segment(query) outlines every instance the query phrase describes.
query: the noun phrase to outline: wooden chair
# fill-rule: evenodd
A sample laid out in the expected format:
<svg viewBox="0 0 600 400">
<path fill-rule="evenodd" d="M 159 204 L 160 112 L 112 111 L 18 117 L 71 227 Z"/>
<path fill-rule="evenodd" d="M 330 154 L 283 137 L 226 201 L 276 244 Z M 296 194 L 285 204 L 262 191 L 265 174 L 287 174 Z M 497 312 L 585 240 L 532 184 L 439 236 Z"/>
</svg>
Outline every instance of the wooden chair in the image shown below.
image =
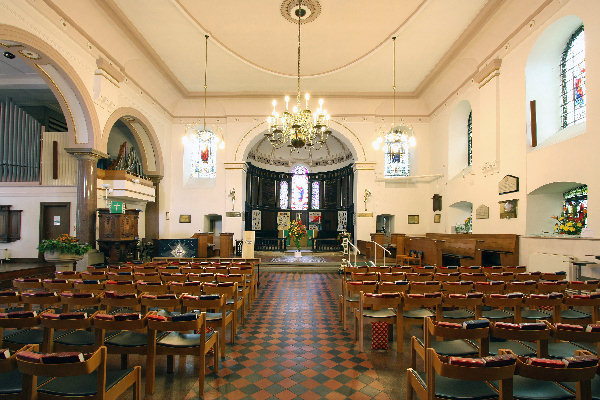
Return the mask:
<svg viewBox="0 0 600 400">
<path fill-rule="evenodd" d="M 91 330 L 92 326 L 92 318 L 96 313 L 89 315 L 84 312 L 80 313 L 61 313 L 61 315 L 73 316 L 71 318 L 57 317 L 57 314 L 47 313 L 40 314 L 40 323 L 44 330 L 44 345 L 42 346 L 47 352 L 64 351 L 92 352 L 98 348 L 95 342 L 94 334 Z M 65 332 L 61 335 L 57 337 L 56 332 Z M 79 318 L 84 313 L 85 317 Z"/>
<path fill-rule="evenodd" d="M 10 289 L 0 291 L 0 312 L 21 311 L 25 309 L 21 304 L 21 297 L 18 291 Z"/>
<path fill-rule="evenodd" d="M 600 294 L 577 294 L 575 295 L 565 296 L 563 300 L 563 304 L 565 308 L 561 310 L 559 316 L 559 322 L 571 324 L 586 324 L 598 321 L 600 321 L 600 315 L 599 311 L 600 305 Z"/>
<path fill-rule="evenodd" d="M 560 310 L 564 297 L 562 293 L 552 293 L 548 294 L 531 294 L 523 299 L 523 303 L 526 308 L 523 308 L 521 312 L 521 318 L 523 322 L 549 319 L 551 319 L 556 322 L 560 320 Z"/>
<path fill-rule="evenodd" d="M 575 351 L 582 350 L 589 351 L 597 355 L 600 349 L 600 332 L 596 331 L 589 332 L 585 330 L 585 326 L 577 326 L 558 323 L 559 324 L 552 324 L 547 321 L 544 321 L 550 330 L 552 338 L 556 341 L 548 343 L 548 357 L 553 358 L 563 358 L 572 356 Z"/>
<path fill-rule="evenodd" d="M 442 288 L 442 284 L 437 281 L 426 281 L 418 282 L 410 281 L 410 293 L 429 293 L 440 292 Z"/>
<path fill-rule="evenodd" d="M 375 293 L 377 289 L 378 281 L 342 281 L 343 287 L 342 293 L 339 298 L 340 316 L 343 329 L 346 329 L 346 325 L 347 307 L 351 307 L 351 316 L 353 313 L 353 309 L 358 306 L 361 291 L 367 293 Z"/>
<path fill-rule="evenodd" d="M 511 272 L 515 274 L 521 273 L 525 273 L 526 271 L 526 266 L 503 266 L 503 270 L 506 272 Z"/>
<path fill-rule="evenodd" d="M 137 291 L 132 293 L 122 293 L 109 291 L 105 291 L 101 296 L 101 303 L 103 308 L 110 312 L 120 311 L 123 312 L 130 312 L 137 311 L 141 310 L 141 306 L 139 297 Z"/>
<path fill-rule="evenodd" d="M 44 343 L 43 330 L 37 328 L 40 324 L 40 317 L 32 311 L 29 311 L 32 316 L 24 317 L 12 317 L 10 312 L 6 318 L 0 318 L 0 348 L 8 348 L 12 350 L 16 350 L 21 348 L 25 345 L 30 344 L 42 345 Z"/>
<path fill-rule="evenodd" d="M 377 272 L 367 272 L 363 273 L 352 273 L 351 276 L 350 280 L 353 281 L 379 281 L 379 273 Z"/>
<path fill-rule="evenodd" d="M 576 391 L 575 397 L 577 400 L 592 399 L 591 388 L 591 380 L 595 377 L 598 367 L 597 363 L 592 366 L 580 368 L 565 368 L 564 365 L 555 367 L 549 366 L 533 365 L 527 364 L 527 358 L 518 357 L 515 374 L 513 381 L 513 396 L 517 399 L 523 399 L 534 400 L 567 398 L 572 399 L 573 395 L 561 386 L 567 382 L 571 382 L 575 383 Z"/>
<path fill-rule="evenodd" d="M 480 319 L 481 315 L 484 295 L 483 293 L 472 292 L 468 293 L 449 293 L 443 295 L 441 316 L 440 317 L 442 321 L 459 322 L 475 319 Z"/>
<path fill-rule="evenodd" d="M 465 273 L 461 272 L 460 276 L 460 280 L 478 282 L 486 282 L 487 278 L 485 274 L 481 272 Z"/>
<path fill-rule="evenodd" d="M 12 281 L 12 285 L 16 290 L 22 291 L 39 289 L 43 288 L 41 279 L 37 278 L 17 278 Z"/>
<path fill-rule="evenodd" d="M 215 283 L 216 281 L 216 277 L 214 273 L 213 273 L 203 272 L 205 273 L 195 274 L 188 274 L 188 280 L 191 281 L 196 281 L 206 283 Z"/>
<path fill-rule="evenodd" d="M 456 282 L 460 281 L 460 273 L 456 272 L 446 273 L 436 272 L 433 277 L 433 281 L 434 280 L 442 282 Z"/>
<path fill-rule="evenodd" d="M 430 272 L 423 272 L 421 273 L 413 272 L 411 273 L 407 273 L 406 275 L 406 279 L 411 282 L 420 282 L 431 281 L 433 280 L 433 276 L 434 274 Z"/>
<path fill-rule="evenodd" d="M 475 284 L 471 281 L 445 281 L 447 282 L 442 281 L 442 289 L 446 294 L 451 293 L 464 294 L 472 291 Z"/>
<path fill-rule="evenodd" d="M 212 349 L 213 353 L 213 370 L 216 375 L 219 371 L 219 331 L 212 331 L 207 333 L 206 324 L 206 313 L 202 312 L 189 320 L 175 321 L 168 317 L 158 318 L 151 314 L 148 319 L 148 333 L 146 379 L 146 394 L 154 393 L 156 355 L 167 355 L 167 373 L 173 373 L 173 355 L 183 356 L 190 355 L 198 357 L 199 365 L 199 375 L 198 380 L 200 397 L 204 397 L 206 365 L 206 356 Z M 168 333 L 157 340 L 157 332 L 168 332 Z M 199 333 L 189 333 L 190 331 Z"/>
<path fill-rule="evenodd" d="M 387 272 L 385 273 L 381 273 L 379 276 L 380 282 L 389 282 L 404 281 L 405 279 L 405 273 L 401 272 Z"/>
<path fill-rule="evenodd" d="M 463 328 L 461 325 L 455 326 L 440 325 L 439 321 L 435 321 L 430 317 L 424 318 L 424 336 L 423 340 L 415 336 L 411 337 L 411 367 L 416 369 L 417 357 L 421 359 L 425 362 L 425 371 L 427 368 L 426 349 L 431 348 L 435 350 L 437 354 L 445 356 L 470 357 L 476 356 L 483 357 L 489 355 L 489 327 L 470 329 Z M 477 342 L 477 346 L 472 345 L 473 342 Z"/>
<path fill-rule="evenodd" d="M 527 281 L 516 281 L 506 282 L 505 291 L 507 293 L 514 293 L 516 292 L 526 294 L 537 293 L 537 282 L 533 280 L 529 280 Z"/>
<path fill-rule="evenodd" d="M 390 272 L 391 269 L 390 266 L 371 266 L 371 265 L 367 267 L 367 272 L 386 273 Z"/>
<path fill-rule="evenodd" d="M 478 273 L 482 273 L 482 267 L 480 266 L 459 266 L 458 269 L 461 274 Z"/>
<path fill-rule="evenodd" d="M 106 279 L 108 280 L 121 281 L 133 281 L 134 279 L 134 273 L 131 271 L 108 271 L 106 275 Z"/>
<path fill-rule="evenodd" d="M 71 280 L 80 279 L 81 277 L 81 272 L 77 271 L 55 271 L 55 278 L 60 279 L 66 279 Z"/>
<path fill-rule="evenodd" d="M 407 399 L 412 400 L 414 393 L 420 400 L 447 399 L 451 398 L 464 400 L 477 399 L 513 400 L 512 383 L 515 368 L 515 364 L 496 367 L 484 367 L 455 365 L 449 364 L 447 357 L 440 357 L 433 348 L 426 349 L 427 368 L 424 374 L 418 372 L 413 368 L 407 369 Z M 499 393 L 490 388 L 486 381 L 499 381 Z"/>
<path fill-rule="evenodd" d="M 390 272 L 393 273 L 398 272 L 407 273 L 412 272 L 412 268 L 411 266 L 397 265 L 395 266 L 390 266 Z"/>
<path fill-rule="evenodd" d="M 359 348 L 360 353 L 364 351 L 363 343 L 364 341 L 364 329 L 365 319 L 381 322 L 385 322 L 396 326 L 397 340 L 397 353 L 401 354 L 403 350 L 403 333 L 401 330 L 400 320 L 402 311 L 402 300 L 401 293 L 365 293 L 361 291 L 359 299 L 359 307 L 354 310 L 354 341 L 358 340 Z"/>
<path fill-rule="evenodd" d="M 73 282 L 66 279 L 53 278 L 55 279 L 45 279 L 42 281 L 42 285 L 45 290 L 50 291 L 63 292 L 72 290 L 73 286 Z"/>
<path fill-rule="evenodd" d="M 121 281 L 107 280 L 105 283 L 105 291 L 112 291 L 124 293 L 133 293 L 137 292 L 137 287 L 135 281 Z"/>
<path fill-rule="evenodd" d="M 250 294 L 250 288 L 246 281 L 245 277 L 241 274 L 231 274 L 227 275 L 223 275 L 219 274 L 216 276 L 217 280 L 217 283 L 237 283 L 239 299 L 238 297 L 238 311 L 242 310 L 241 311 L 240 316 L 240 321 L 243 325 L 245 321 L 246 311 L 248 305 Z"/>
<path fill-rule="evenodd" d="M 566 272 L 545 273 L 543 271 L 541 274 L 541 280 L 544 281 L 565 281 L 566 279 Z"/>
<path fill-rule="evenodd" d="M 569 284 L 568 281 L 550 281 L 546 280 L 544 281 L 539 281 L 537 284 L 537 293 L 543 294 L 556 292 L 563 293 L 565 292 Z"/>
<path fill-rule="evenodd" d="M 482 317 L 492 321 L 511 322 L 521 322 L 521 311 L 523 304 L 524 295 L 519 293 L 505 294 L 492 293 L 484 297 L 484 304 L 488 309 L 482 310 Z"/>
<path fill-rule="evenodd" d="M 541 273 L 537 272 L 521 272 L 515 274 L 515 280 L 520 281 L 527 281 L 531 280 L 535 281 L 539 281 L 541 277 Z"/>
<path fill-rule="evenodd" d="M 398 292 L 400 293 L 404 293 L 408 292 L 410 286 L 408 281 L 397 281 L 395 282 L 381 282 L 378 284 L 377 293 L 394 293 Z"/>
<path fill-rule="evenodd" d="M 17 357 L 17 368 L 23 375 L 23 398 L 27 400 L 64 399 L 98 399 L 115 400 L 130 387 L 133 386 L 133 399 L 140 400 L 141 370 L 140 365 L 127 370 L 115 371 L 107 370 L 107 351 L 106 347 L 101 347 L 83 362 L 60 364 L 48 364 L 25 361 Z M 37 385 L 38 377 L 53 377 L 55 378 L 38 388 Z"/>
<path fill-rule="evenodd" d="M 106 279 L 106 271 L 100 270 L 95 270 L 91 271 L 85 271 L 81 272 L 81 279 L 84 280 L 97 280 L 102 281 Z"/>
<path fill-rule="evenodd" d="M 97 280 L 75 280 L 73 288 L 75 292 L 82 293 L 91 293 L 98 294 L 104 292 L 105 286 L 103 281 Z"/>
<path fill-rule="evenodd" d="M 504 292 L 505 288 L 505 281 L 489 281 L 485 282 L 481 281 L 474 281 L 474 291 L 481 292 L 485 294 L 500 294 Z"/>
<path fill-rule="evenodd" d="M 238 285 L 234 282 L 225 282 L 221 283 L 207 283 L 203 284 L 203 292 L 208 295 L 218 294 L 225 296 L 225 309 L 232 312 L 231 332 L 230 343 L 234 345 L 237 332 L 237 316 L 243 308 L 243 297 L 240 298 L 238 291 Z M 215 318 L 221 318 L 218 316 L 213 316 L 208 313 L 207 318 L 208 321 L 214 322 Z M 224 329 L 222 335 L 222 339 L 224 342 L 226 337 Z"/>
<path fill-rule="evenodd" d="M 134 272 L 134 281 L 139 282 L 141 281 L 146 282 L 161 282 L 161 278 L 158 272 L 136 272 L 138 271 Z"/>
<path fill-rule="evenodd" d="M 600 280 L 588 280 L 586 281 L 570 281 L 568 284 L 568 289 L 575 291 L 579 294 L 589 294 L 596 291 L 600 285 Z"/>
<path fill-rule="evenodd" d="M 198 281 L 188 281 L 186 282 L 171 282 L 168 286 L 170 293 L 180 294 L 201 295 L 202 293 L 202 282 Z"/>
<path fill-rule="evenodd" d="M 241 263 L 236 263 L 232 265 L 229 269 L 229 274 L 241 274 L 245 277 L 249 290 L 248 306 L 250 306 L 257 295 L 258 291 L 258 281 L 257 268 L 254 267 L 252 263 L 246 262 Z"/>
<path fill-rule="evenodd" d="M 23 400 L 22 391 L 23 387 L 22 382 L 23 378 L 22 374 L 18 371 L 16 359 L 17 354 L 22 351 L 36 351 L 40 348 L 36 345 L 26 345 L 15 352 L 11 352 L 10 358 L 0 360 L 0 399 L 5 400 Z M 42 379 L 38 384 L 43 383 L 47 381 Z"/>
<path fill-rule="evenodd" d="M 187 274 L 185 274 L 178 272 L 160 272 L 160 277 L 162 281 L 164 284 L 168 284 L 171 282 L 183 282 L 187 281 L 188 278 Z"/>
<path fill-rule="evenodd" d="M 145 316 L 125 320 L 111 319 L 107 317 L 119 318 L 120 313 L 108 314 L 96 313 L 92 319 L 95 335 L 95 345 L 98 347 L 105 346 L 108 352 L 112 354 L 120 354 L 121 358 L 121 368 L 126 370 L 128 363 L 128 354 L 147 355 L 147 320 Z M 107 332 L 111 332 L 111 334 L 107 336 Z"/>
<path fill-rule="evenodd" d="M 495 355 L 500 354 L 502 349 L 508 349 L 519 356 L 536 357 L 547 357 L 549 340 L 551 332 L 549 328 L 545 326 L 539 326 L 534 329 L 522 329 L 523 324 L 517 324 L 496 322 L 492 322 L 490 329 L 490 337 L 489 350 L 490 354 Z"/>
<path fill-rule="evenodd" d="M 187 312 L 191 310 L 197 310 L 202 312 L 206 312 L 206 323 L 207 327 L 220 329 L 219 337 L 221 358 L 224 359 L 226 349 L 225 342 L 227 325 L 231 325 L 231 340 L 234 340 L 232 322 L 234 313 L 227 309 L 225 303 L 225 296 L 221 294 L 213 294 L 211 295 L 202 295 L 198 296 L 186 295 L 181 296 L 182 304 L 182 312 Z M 212 312 L 208 311 L 215 310 Z"/>
<path fill-rule="evenodd" d="M 169 293 L 169 287 L 167 284 L 163 284 L 161 281 L 155 282 L 157 281 L 136 281 L 136 291 L 140 293 L 164 294 Z"/>
<path fill-rule="evenodd" d="M 510 282 L 514 280 L 514 273 L 510 272 L 494 272 L 486 274 L 488 280 L 493 281 L 497 281 Z"/>
<path fill-rule="evenodd" d="M 434 318 L 439 316 L 441 312 L 442 297 L 442 293 L 438 292 L 436 293 L 403 293 L 403 312 L 401 318 L 402 332 L 407 332 L 412 324 L 422 325 L 425 318 L 429 317 Z"/>
<path fill-rule="evenodd" d="M 143 293 L 140 295 L 141 313 L 145 314 L 150 311 L 159 311 L 163 315 L 171 315 L 173 312 L 181 310 L 181 302 L 180 295 L 174 294 L 163 294 Z"/>
</svg>

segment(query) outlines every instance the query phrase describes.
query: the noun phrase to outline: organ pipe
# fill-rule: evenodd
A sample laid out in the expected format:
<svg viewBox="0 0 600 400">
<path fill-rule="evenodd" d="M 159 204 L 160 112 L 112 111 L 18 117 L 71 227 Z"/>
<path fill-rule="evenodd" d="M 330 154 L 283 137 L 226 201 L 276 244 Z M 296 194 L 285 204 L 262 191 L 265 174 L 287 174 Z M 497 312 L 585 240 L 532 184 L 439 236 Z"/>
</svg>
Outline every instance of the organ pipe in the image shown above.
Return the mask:
<svg viewBox="0 0 600 400">
<path fill-rule="evenodd" d="M 0 101 L 0 181 L 5 182 L 30 182 L 39 181 L 40 167 L 40 144 L 42 128 L 40 123 L 15 104 L 8 97 Z"/>
</svg>

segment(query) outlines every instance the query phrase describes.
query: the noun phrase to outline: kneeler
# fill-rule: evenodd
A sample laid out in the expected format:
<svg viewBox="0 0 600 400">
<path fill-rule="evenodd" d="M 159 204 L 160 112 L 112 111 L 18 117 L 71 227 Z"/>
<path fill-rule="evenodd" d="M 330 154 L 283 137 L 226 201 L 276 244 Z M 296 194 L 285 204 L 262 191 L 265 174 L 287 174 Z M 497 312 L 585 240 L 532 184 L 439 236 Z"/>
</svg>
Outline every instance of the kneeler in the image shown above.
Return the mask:
<svg viewBox="0 0 600 400">
<path fill-rule="evenodd" d="M 372 337 L 371 350 L 388 350 L 388 322 L 377 322 L 375 321 L 371 323 L 372 327 Z"/>
</svg>

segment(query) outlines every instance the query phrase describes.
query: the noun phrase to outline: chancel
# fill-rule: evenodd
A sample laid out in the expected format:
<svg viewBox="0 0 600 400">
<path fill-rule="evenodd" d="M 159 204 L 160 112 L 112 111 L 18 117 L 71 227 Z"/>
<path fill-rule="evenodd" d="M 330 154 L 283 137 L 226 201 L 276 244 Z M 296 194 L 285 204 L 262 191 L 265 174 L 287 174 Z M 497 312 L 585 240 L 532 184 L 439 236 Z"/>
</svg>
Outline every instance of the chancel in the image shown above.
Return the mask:
<svg viewBox="0 0 600 400">
<path fill-rule="evenodd" d="M 0 398 L 223 399 L 600 399 L 600 233 L 600 177 L 594 164 L 600 145 L 596 94 L 600 48 L 600 3 L 595 0 L 391 0 L 365 1 L 282 0 L 276 1 L 0 0 Z"/>
</svg>

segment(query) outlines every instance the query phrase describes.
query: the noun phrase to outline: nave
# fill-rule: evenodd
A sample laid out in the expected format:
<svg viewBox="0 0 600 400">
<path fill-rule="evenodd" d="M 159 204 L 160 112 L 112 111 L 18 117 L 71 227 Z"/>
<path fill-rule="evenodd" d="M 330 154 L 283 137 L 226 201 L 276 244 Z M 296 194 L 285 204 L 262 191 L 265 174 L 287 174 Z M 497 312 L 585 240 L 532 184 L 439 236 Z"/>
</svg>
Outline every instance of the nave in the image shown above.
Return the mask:
<svg viewBox="0 0 600 400">
<path fill-rule="evenodd" d="M 210 362 L 207 371 L 204 399 L 401 399 L 405 398 L 405 371 L 408 364 L 408 358 L 399 364 L 395 359 L 395 352 L 359 352 L 352 339 L 352 329 L 343 330 L 339 322 L 338 299 L 340 289 L 340 275 L 333 273 L 304 273 L 269 272 L 261 274 L 261 285 L 256 299 L 249 311 L 244 325 L 240 327 L 234 346 L 227 344 L 227 352 L 218 374 L 213 373 Z M 198 399 L 197 372 L 192 357 L 187 357 L 184 361 L 176 359 L 174 375 L 166 374 L 166 359 L 160 356 L 157 360 L 157 368 L 155 392 L 151 399 Z M 143 365 L 143 357 L 130 356 L 132 364 Z M 118 356 L 112 356 L 111 360 L 114 367 L 118 367 Z M 130 399 L 128 392 L 120 399 Z"/>
</svg>

